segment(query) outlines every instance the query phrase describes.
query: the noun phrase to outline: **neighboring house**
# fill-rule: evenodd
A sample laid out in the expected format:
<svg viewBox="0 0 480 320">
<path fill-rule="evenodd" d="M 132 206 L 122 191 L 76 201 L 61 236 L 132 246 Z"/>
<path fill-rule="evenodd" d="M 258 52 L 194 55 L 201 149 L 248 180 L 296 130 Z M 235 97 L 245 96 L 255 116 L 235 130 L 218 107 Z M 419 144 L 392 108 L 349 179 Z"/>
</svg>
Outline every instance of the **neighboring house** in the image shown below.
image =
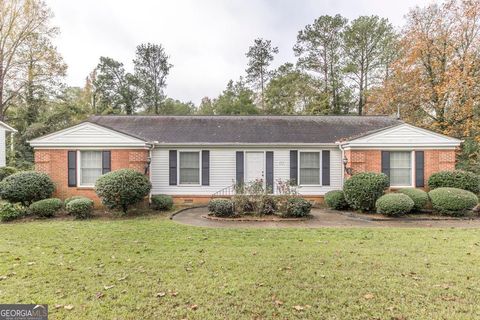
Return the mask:
<svg viewBox="0 0 480 320">
<path fill-rule="evenodd" d="M 391 117 L 379 116 L 141 116 L 94 116 L 83 123 L 30 141 L 35 150 L 35 162 L 36 170 L 48 173 L 56 183 L 58 196 L 62 198 L 74 195 L 85 195 L 98 201 L 93 190 L 96 179 L 106 172 L 123 168 L 131 168 L 148 174 L 152 184 L 152 194 L 168 194 L 173 196 L 177 203 L 199 203 L 208 201 L 213 195 L 231 195 L 234 191 L 233 185 L 260 179 L 276 193 L 279 180 L 295 182 L 304 197 L 321 202 L 325 193 L 331 190 L 341 189 L 345 178 L 352 174 L 366 171 L 383 172 L 390 176 L 391 187 L 424 187 L 429 176 L 438 170 L 453 170 L 455 166 L 455 150 L 462 141 L 404 123 Z"/>
<path fill-rule="evenodd" d="M 8 132 L 12 134 L 18 131 L 12 127 L 1 121 L 0 122 L 0 167 L 5 167 L 6 165 L 6 153 L 7 155 L 6 146 L 6 133 Z"/>
</svg>

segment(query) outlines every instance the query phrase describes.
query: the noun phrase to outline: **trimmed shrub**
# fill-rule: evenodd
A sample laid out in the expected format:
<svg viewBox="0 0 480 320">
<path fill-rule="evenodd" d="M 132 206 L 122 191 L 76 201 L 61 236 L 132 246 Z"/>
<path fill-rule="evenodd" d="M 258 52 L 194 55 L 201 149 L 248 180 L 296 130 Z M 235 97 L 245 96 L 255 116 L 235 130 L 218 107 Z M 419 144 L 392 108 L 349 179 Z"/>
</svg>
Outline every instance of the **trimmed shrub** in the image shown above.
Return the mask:
<svg viewBox="0 0 480 320">
<path fill-rule="evenodd" d="M 0 197 L 10 202 L 14 203 L 19 202 L 26 206 L 36 201 L 45 199 L 51 197 L 55 189 L 54 184 L 48 175 L 39 172 L 31 171 L 25 171 L 13 174 L 7 177 L 2 181 L 0 183 Z"/>
<path fill-rule="evenodd" d="M 420 189 L 412 188 L 405 188 L 398 190 L 398 192 L 406 195 L 412 199 L 414 203 L 414 206 L 412 210 L 417 211 L 418 211 L 424 208 L 427 204 L 429 200 L 428 193 Z"/>
<path fill-rule="evenodd" d="M 337 210 L 347 209 L 348 207 L 348 203 L 346 202 L 344 192 L 341 190 L 334 190 L 326 193 L 324 197 L 325 202 L 328 207 Z"/>
<path fill-rule="evenodd" d="M 289 198 L 287 201 L 286 210 L 287 211 L 283 214 L 288 217 L 304 217 L 309 215 L 312 207 L 311 203 L 305 199 L 297 197 L 293 197 L 295 198 Z"/>
<path fill-rule="evenodd" d="M 231 200 L 225 199 L 213 199 L 211 200 L 210 200 L 208 205 L 208 209 L 212 215 L 220 217 L 225 217 L 232 216 L 234 213 L 234 208 L 233 203 Z"/>
<path fill-rule="evenodd" d="M 240 214 L 247 213 L 252 213 L 254 212 L 256 207 L 255 204 L 251 200 L 249 196 L 244 194 L 236 194 L 232 199 L 234 206 L 234 211 Z"/>
<path fill-rule="evenodd" d="M 93 211 L 93 208 L 94 204 L 92 200 L 87 198 L 77 198 L 79 199 L 70 200 L 66 206 L 66 209 L 67 213 L 73 216 L 78 219 L 85 219 L 90 217 Z"/>
<path fill-rule="evenodd" d="M 428 185 L 431 190 L 443 187 L 457 188 L 469 191 L 479 195 L 480 191 L 480 176 L 470 172 L 459 170 L 453 171 L 441 171 L 433 174 L 429 177 L 428 181 Z"/>
<path fill-rule="evenodd" d="M 70 197 L 64 200 L 64 206 L 66 207 L 68 203 L 74 200 L 79 199 L 90 199 L 84 196 L 73 196 L 71 197 Z"/>
<path fill-rule="evenodd" d="M 147 177 L 140 172 L 130 169 L 120 169 L 122 170 L 113 171 L 99 177 L 96 182 L 95 187 L 96 194 L 101 198 L 103 204 L 110 209 L 119 209 L 126 213 L 129 206 L 136 204 L 143 200 L 149 193 L 151 188 L 151 184 Z"/>
<path fill-rule="evenodd" d="M 414 201 L 410 197 L 405 194 L 401 193 L 391 193 L 382 196 L 376 201 L 376 205 L 377 213 L 383 214 L 389 216 L 397 216 L 409 213 L 414 206 Z"/>
<path fill-rule="evenodd" d="M 18 203 L 0 202 L 0 221 L 4 222 L 14 220 L 19 218 L 25 215 L 26 213 L 25 207 Z"/>
<path fill-rule="evenodd" d="M 262 214 L 267 215 L 271 215 L 275 213 L 277 209 L 277 201 L 274 196 L 268 195 L 263 195 L 259 202 L 259 213 Z"/>
<path fill-rule="evenodd" d="M 41 217 L 52 217 L 62 208 L 63 204 L 63 203 L 60 199 L 54 198 L 48 198 L 50 199 L 45 199 L 32 203 L 29 207 L 30 212 L 35 215 L 37 215 Z"/>
<path fill-rule="evenodd" d="M 154 210 L 167 211 L 172 209 L 173 207 L 173 200 L 171 196 L 167 195 L 155 195 L 151 197 L 151 206 Z"/>
<path fill-rule="evenodd" d="M 370 211 L 375 208 L 375 202 L 383 195 L 385 190 L 389 185 L 389 181 L 388 176 L 382 173 L 365 172 L 353 175 L 353 176 L 345 181 L 343 189 L 346 200 L 350 207 L 357 210 Z"/>
<path fill-rule="evenodd" d="M 456 188 L 438 188 L 429 192 L 429 194 L 432 204 L 434 210 L 441 214 L 455 216 L 461 216 L 465 215 L 468 211 L 474 208 L 478 203 L 478 197 L 473 193 L 469 191 Z"/>
<path fill-rule="evenodd" d="M 5 166 L 7 167 L 0 167 L 0 181 L 4 180 L 7 177 L 13 174 L 18 172 L 18 171 L 16 168 L 12 167 Z"/>
</svg>

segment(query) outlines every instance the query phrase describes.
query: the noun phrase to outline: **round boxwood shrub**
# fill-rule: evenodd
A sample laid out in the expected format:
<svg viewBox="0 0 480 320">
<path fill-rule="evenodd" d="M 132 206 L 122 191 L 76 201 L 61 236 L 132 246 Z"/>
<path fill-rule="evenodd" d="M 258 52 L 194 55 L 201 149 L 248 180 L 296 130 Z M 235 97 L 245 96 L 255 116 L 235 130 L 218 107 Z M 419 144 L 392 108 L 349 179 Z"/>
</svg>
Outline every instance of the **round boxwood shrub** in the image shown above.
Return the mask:
<svg viewBox="0 0 480 320">
<path fill-rule="evenodd" d="M 167 195 L 153 195 L 151 198 L 151 206 L 154 210 L 167 211 L 172 209 L 173 207 L 173 200 L 171 196 Z"/>
<path fill-rule="evenodd" d="M 383 195 L 385 190 L 389 185 L 389 181 L 388 176 L 382 173 L 365 172 L 353 175 L 353 176 L 345 181 L 343 189 L 346 201 L 353 209 L 365 211 L 372 211 L 375 207 L 375 201 Z"/>
<path fill-rule="evenodd" d="M 52 217 L 62 208 L 63 204 L 63 203 L 60 199 L 54 198 L 48 198 L 50 199 L 45 199 L 32 203 L 29 207 L 31 213 L 35 215 L 37 215 L 41 217 Z"/>
<path fill-rule="evenodd" d="M 21 217 L 25 215 L 26 213 L 25 207 L 18 203 L 11 203 L 7 202 L 3 201 L 5 202 L 0 202 L 0 221 L 4 222 L 9 221 L 20 218 Z"/>
<path fill-rule="evenodd" d="M 48 198 L 53 194 L 55 188 L 53 183 L 49 176 L 43 173 L 32 171 L 25 171 L 13 174 L 7 177 L 2 181 L 0 183 L 0 196 L 1 198 L 13 203 L 19 202 L 26 206 L 36 201 Z"/>
<path fill-rule="evenodd" d="M 66 209 L 67 213 L 73 216 L 78 219 L 84 219 L 88 218 L 92 215 L 94 204 L 92 200 L 87 198 L 77 198 L 79 199 L 70 200 L 66 206 Z"/>
<path fill-rule="evenodd" d="M 294 198 L 289 198 L 287 201 L 286 207 L 286 211 L 283 216 L 292 217 L 304 217 L 309 215 L 312 207 L 311 203 L 305 199 L 298 197 L 292 197 Z"/>
<path fill-rule="evenodd" d="M 95 185 L 95 190 L 97 194 L 101 199 L 103 204 L 110 209 L 119 209 L 126 213 L 129 206 L 136 204 L 143 200 L 149 193 L 151 188 L 151 183 L 145 175 L 137 171 L 130 169 L 123 169 L 110 172 L 98 178 Z"/>
<path fill-rule="evenodd" d="M 16 168 L 12 167 L 5 166 L 7 167 L 0 167 L 0 181 L 4 180 L 7 177 L 13 174 L 18 172 L 18 171 Z"/>
<path fill-rule="evenodd" d="M 64 200 L 64 206 L 66 207 L 68 203 L 74 200 L 79 199 L 88 199 L 87 197 L 83 196 L 73 196 L 71 197 L 70 197 Z"/>
<path fill-rule="evenodd" d="M 414 206 L 414 201 L 410 197 L 405 194 L 401 193 L 391 193 L 382 196 L 376 201 L 376 205 L 377 213 L 383 214 L 389 216 L 397 216 L 409 213 Z"/>
<path fill-rule="evenodd" d="M 428 193 L 420 189 L 412 188 L 405 188 L 398 190 L 398 192 L 406 195 L 412 199 L 414 203 L 414 206 L 412 210 L 417 211 L 423 209 L 427 204 L 429 199 L 428 194 Z"/>
<path fill-rule="evenodd" d="M 480 176 L 470 172 L 459 170 L 453 171 L 441 171 L 433 174 L 429 177 L 428 181 L 428 185 L 431 190 L 443 187 L 459 188 L 460 189 L 467 190 L 476 194 L 480 194 Z"/>
<path fill-rule="evenodd" d="M 334 190 L 326 193 L 324 197 L 325 202 L 328 207 L 336 210 L 340 210 L 348 208 L 348 203 L 346 202 L 344 192 L 341 190 Z"/>
<path fill-rule="evenodd" d="M 208 209 L 212 215 L 220 217 L 225 217 L 232 216 L 234 213 L 234 206 L 232 201 L 227 199 L 214 199 L 210 200 L 208 205 Z"/>
<path fill-rule="evenodd" d="M 469 191 L 456 188 L 438 188 L 429 192 L 429 196 L 431 200 L 433 209 L 441 214 L 455 216 L 461 216 L 465 215 L 468 211 L 474 208 L 478 203 L 478 197 L 473 193 Z"/>
</svg>

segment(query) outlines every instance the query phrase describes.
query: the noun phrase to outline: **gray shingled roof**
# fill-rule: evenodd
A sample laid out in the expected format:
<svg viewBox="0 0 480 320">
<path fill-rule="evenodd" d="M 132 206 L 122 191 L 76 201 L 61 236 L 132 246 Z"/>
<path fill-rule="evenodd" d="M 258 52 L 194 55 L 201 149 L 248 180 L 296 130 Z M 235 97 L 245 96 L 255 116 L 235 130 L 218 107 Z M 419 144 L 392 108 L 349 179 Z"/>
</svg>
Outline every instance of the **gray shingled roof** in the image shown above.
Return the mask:
<svg viewBox="0 0 480 320">
<path fill-rule="evenodd" d="M 177 143 L 181 144 L 192 143 L 306 143 L 333 143 L 337 141 L 359 136 L 403 123 L 393 118 L 384 116 L 248 116 L 92 116 L 87 121 L 148 141 L 157 141 L 161 143 Z"/>
</svg>

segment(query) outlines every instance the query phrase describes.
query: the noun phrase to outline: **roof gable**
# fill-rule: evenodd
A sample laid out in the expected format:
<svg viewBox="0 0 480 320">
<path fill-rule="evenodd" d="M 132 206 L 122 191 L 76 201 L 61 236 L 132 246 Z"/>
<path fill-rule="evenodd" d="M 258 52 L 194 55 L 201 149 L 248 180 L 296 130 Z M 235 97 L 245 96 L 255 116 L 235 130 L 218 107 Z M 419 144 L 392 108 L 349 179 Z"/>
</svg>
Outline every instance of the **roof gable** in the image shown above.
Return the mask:
<svg viewBox="0 0 480 320">
<path fill-rule="evenodd" d="M 407 124 L 404 123 L 399 125 L 374 132 L 345 142 L 344 144 L 351 147 L 355 146 L 359 147 L 366 146 L 364 147 L 373 146 L 396 146 L 400 147 L 405 146 L 435 146 L 439 147 L 443 146 L 448 147 L 455 147 L 461 144 L 461 140 L 443 135 Z"/>
<path fill-rule="evenodd" d="M 69 128 L 68 128 L 34 139 L 30 141 L 31 146 L 36 147 L 50 147 L 71 146 L 80 147 L 85 146 L 89 147 L 114 146 L 145 146 L 145 141 L 117 131 L 92 123 L 85 122 Z"/>
</svg>

